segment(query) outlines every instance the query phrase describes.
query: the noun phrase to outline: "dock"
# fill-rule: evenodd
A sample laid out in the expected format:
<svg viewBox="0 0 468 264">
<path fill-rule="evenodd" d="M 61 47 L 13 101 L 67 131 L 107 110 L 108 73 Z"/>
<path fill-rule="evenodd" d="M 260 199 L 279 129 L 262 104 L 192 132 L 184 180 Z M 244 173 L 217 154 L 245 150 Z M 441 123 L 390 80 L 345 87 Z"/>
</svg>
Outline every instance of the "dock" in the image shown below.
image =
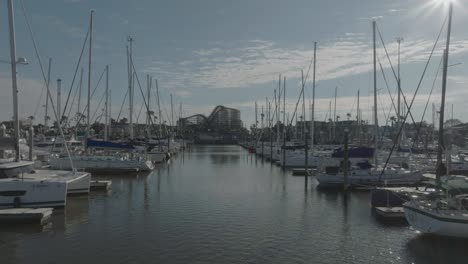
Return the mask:
<svg viewBox="0 0 468 264">
<path fill-rule="evenodd" d="M 384 219 L 405 219 L 404 211 L 403 207 L 375 207 L 375 211 L 377 215 L 378 216 Z"/>
<path fill-rule="evenodd" d="M 295 176 L 305 176 L 306 174 L 306 169 L 304 168 L 293 168 L 292 171 L 292 175 Z M 307 169 L 307 172 L 309 176 L 314 174 L 315 170 L 313 169 Z"/>
<path fill-rule="evenodd" d="M 9 209 L 0 209 L 0 222 L 13 222 L 17 223 L 20 222 L 37 223 L 42 224 L 46 222 L 51 216 L 53 212 L 53 208 L 13 208 Z"/>
<path fill-rule="evenodd" d="M 110 189 L 112 184 L 112 181 L 108 180 L 91 180 L 90 185 L 90 190 L 95 191 L 106 191 Z"/>
</svg>

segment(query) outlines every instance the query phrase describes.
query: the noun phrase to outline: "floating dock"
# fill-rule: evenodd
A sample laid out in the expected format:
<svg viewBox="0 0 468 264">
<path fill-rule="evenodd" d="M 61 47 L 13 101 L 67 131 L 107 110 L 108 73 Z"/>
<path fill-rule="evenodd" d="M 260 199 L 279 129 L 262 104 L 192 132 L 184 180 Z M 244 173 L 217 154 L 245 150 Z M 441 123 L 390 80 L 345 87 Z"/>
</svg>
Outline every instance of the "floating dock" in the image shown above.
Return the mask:
<svg viewBox="0 0 468 264">
<path fill-rule="evenodd" d="M 53 212 L 53 208 L 12 208 L 10 209 L 0 209 L 0 222 L 12 222 L 19 223 L 17 222 L 25 223 L 23 222 L 38 223 L 43 224 L 50 218 Z"/>
<path fill-rule="evenodd" d="M 405 219 L 404 211 L 403 207 L 375 207 L 375 211 L 377 215 L 378 216 L 384 219 Z"/>
<path fill-rule="evenodd" d="M 108 180 L 91 180 L 90 185 L 90 190 L 95 191 L 103 190 L 106 191 L 110 189 L 112 184 L 112 181 Z"/>
<path fill-rule="evenodd" d="M 292 169 L 292 175 L 295 176 L 305 176 L 306 174 L 306 169 L 304 168 L 296 168 Z M 307 169 L 307 172 L 309 176 L 313 175 L 315 171 L 314 169 Z"/>
</svg>

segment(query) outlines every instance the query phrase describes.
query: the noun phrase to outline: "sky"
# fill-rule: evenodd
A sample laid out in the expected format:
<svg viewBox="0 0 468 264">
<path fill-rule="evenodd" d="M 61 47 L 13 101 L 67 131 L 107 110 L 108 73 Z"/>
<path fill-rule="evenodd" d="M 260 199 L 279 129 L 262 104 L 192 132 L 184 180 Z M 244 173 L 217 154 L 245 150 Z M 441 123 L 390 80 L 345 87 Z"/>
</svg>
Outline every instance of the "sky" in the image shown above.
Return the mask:
<svg viewBox="0 0 468 264">
<path fill-rule="evenodd" d="M 164 120 L 171 120 L 170 94 L 173 94 L 174 116 L 208 115 L 217 104 L 239 109 L 245 125 L 250 126 L 255 120 L 255 101 L 260 114 L 269 99 L 274 112 L 274 90 L 278 88 L 278 76 L 286 77 L 286 109 L 291 117 L 301 90 L 301 69 L 306 77 L 306 91 L 307 109 L 312 96 L 312 71 L 309 66 L 313 58 L 313 43 L 317 41 L 315 120 L 324 120 L 330 117 L 329 105 L 337 88 L 336 114 L 343 120 L 349 112 L 353 119 L 356 115 L 358 89 L 363 119 L 371 119 L 373 101 L 372 20 L 376 20 L 383 40 L 377 34 L 377 68 L 378 114 L 380 124 L 385 123 L 385 118 L 396 114 L 391 108 L 397 84 L 390 62 L 397 71 L 397 37 L 401 37 L 401 82 L 402 90 L 410 104 L 433 46 L 435 50 L 412 108 L 414 118 L 420 121 L 427 101 L 430 105 L 423 119 L 432 122 L 432 102 L 438 107 L 441 93 L 441 70 L 437 76 L 446 37 L 446 26 L 442 27 L 449 11 L 443 0 L 330 0 L 326 1 L 294 0 L 287 1 L 273 0 L 178 0 L 164 1 L 150 0 L 130 1 L 52 0 L 48 1 L 14 0 L 16 26 L 17 56 L 26 58 L 30 64 L 18 67 L 19 103 L 20 117 L 35 116 L 36 122 L 43 123 L 45 98 L 44 80 L 25 17 L 29 19 L 44 70 L 47 71 L 48 58 L 52 58 L 51 87 L 55 103 L 56 79 L 62 79 L 62 108 L 68 94 L 88 28 L 90 9 L 94 10 L 91 80 L 91 89 L 98 87 L 91 98 L 92 121 L 102 116 L 105 77 L 97 84 L 106 65 L 110 64 L 111 117 L 128 117 L 128 99 L 123 103 L 128 87 L 126 54 L 127 36 L 133 36 L 133 60 L 142 89 L 146 90 L 146 74 L 158 80 Z M 468 85 L 468 31 L 464 30 L 468 20 L 468 4 L 466 0 L 456 0 L 454 7 L 449 65 L 456 64 L 448 69 L 447 115 L 455 118 L 468 121 L 464 111 L 467 106 Z M 9 120 L 13 115 L 10 65 L 0 62 L 0 120 Z M 0 7 L 0 60 L 9 61 L 10 56 L 6 0 Z M 87 94 L 88 50 L 86 46 L 80 67 L 84 68 L 81 108 L 84 108 Z M 138 116 L 143 102 L 139 88 L 135 86 L 135 121 Z M 150 99 L 151 109 L 157 109 L 154 90 Z M 79 71 L 70 98 L 78 91 Z M 77 112 L 77 95 L 71 109 L 71 115 Z M 138 120 L 143 123 L 145 119 L 142 111 Z M 436 44 L 437 36 L 442 28 L 442 36 Z M 310 120 L 311 113 L 307 110 L 306 119 Z M 433 94 L 428 97 L 434 82 Z"/>
</svg>

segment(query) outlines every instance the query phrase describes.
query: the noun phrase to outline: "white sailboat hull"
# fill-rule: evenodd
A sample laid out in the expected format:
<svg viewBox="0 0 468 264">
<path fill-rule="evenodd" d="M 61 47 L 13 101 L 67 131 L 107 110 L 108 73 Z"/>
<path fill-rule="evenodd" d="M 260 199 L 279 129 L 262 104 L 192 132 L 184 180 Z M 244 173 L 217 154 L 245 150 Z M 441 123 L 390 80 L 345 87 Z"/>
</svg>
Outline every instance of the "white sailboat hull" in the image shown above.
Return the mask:
<svg viewBox="0 0 468 264">
<path fill-rule="evenodd" d="M 385 172 L 385 174 L 380 177 L 380 171 L 372 171 L 368 173 L 355 173 L 354 175 L 352 171 L 348 177 L 348 183 L 352 186 L 374 186 L 385 183 L 388 186 L 404 186 L 413 185 L 419 182 L 422 178 L 422 174 L 419 172 L 399 173 L 389 172 Z M 343 174 L 330 175 L 328 174 L 321 173 L 317 175 L 317 180 L 321 186 L 343 186 L 344 182 L 344 178 Z"/>
<path fill-rule="evenodd" d="M 141 159 L 142 160 L 130 159 L 121 159 L 113 157 L 105 156 L 93 156 L 89 157 L 85 156 L 72 156 L 73 165 L 77 169 L 81 169 L 89 172 L 106 173 L 121 173 L 130 172 L 149 171 L 154 169 L 152 162 Z M 50 161 L 50 165 L 52 169 L 57 170 L 71 170 L 72 168 L 70 162 L 68 158 L 64 157 L 65 158 L 52 158 Z"/>
<path fill-rule="evenodd" d="M 410 225 L 417 230 L 424 233 L 432 234 L 441 236 L 445 236 L 463 238 L 468 238 L 468 214 L 461 215 L 459 214 L 442 214 L 436 211 L 419 206 L 410 202 L 405 204 L 404 205 L 404 209 L 405 217 Z"/>
</svg>

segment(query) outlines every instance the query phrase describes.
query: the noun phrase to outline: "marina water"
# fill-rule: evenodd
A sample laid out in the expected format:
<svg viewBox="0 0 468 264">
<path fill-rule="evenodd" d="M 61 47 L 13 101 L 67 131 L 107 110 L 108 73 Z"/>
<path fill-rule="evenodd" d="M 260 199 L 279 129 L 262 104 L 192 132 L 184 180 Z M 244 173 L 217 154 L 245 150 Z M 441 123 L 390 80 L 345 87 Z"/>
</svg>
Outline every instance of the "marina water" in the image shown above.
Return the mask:
<svg viewBox="0 0 468 264">
<path fill-rule="evenodd" d="M 315 178 L 311 178 L 307 189 L 304 185 L 304 178 L 292 176 L 291 171 L 282 169 L 249 153 L 240 147 L 233 146 L 195 146 L 189 151 L 181 152 L 167 164 L 163 164 L 148 175 L 128 175 L 104 177 L 113 179 L 112 191 L 106 193 L 92 192 L 90 196 L 69 198 L 65 209 L 56 211 L 48 224 L 44 226 L 0 226 L 0 263 L 240 263 L 468 263 L 468 242 L 422 235 L 403 223 L 382 223 L 375 219 L 369 206 L 369 192 L 353 192 L 347 193 L 318 190 Z"/>
</svg>

